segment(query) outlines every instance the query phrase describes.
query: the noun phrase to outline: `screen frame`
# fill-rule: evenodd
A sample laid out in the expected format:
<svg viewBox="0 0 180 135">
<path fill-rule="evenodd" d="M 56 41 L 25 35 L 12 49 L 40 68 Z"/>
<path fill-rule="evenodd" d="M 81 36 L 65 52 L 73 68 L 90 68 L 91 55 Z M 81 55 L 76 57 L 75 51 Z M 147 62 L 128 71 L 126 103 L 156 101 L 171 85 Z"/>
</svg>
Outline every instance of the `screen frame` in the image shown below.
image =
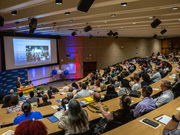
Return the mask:
<svg viewBox="0 0 180 135">
<path fill-rule="evenodd" d="M 3 58 L 2 56 L 2 62 L 4 62 L 2 65 L 2 71 L 6 71 L 7 70 L 6 67 L 6 63 L 5 58 L 6 60 L 5 55 L 5 49 L 4 38 L 5 36 L 16 37 L 21 38 L 19 37 L 26 38 L 43 38 L 56 39 L 56 45 L 57 51 L 56 49 L 57 53 L 57 61 L 56 63 L 48 64 L 39 65 L 35 66 L 25 67 L 24 68 L 28 69 L 41 67 L 46 66 L 48 66 L 60 64 L 59 57 L 59 51 L 58 51 L 59 49 L 58 40 L 62 38 L 59 36 L 44 35 L 30 34 L 14 33 L 5 33 L 4 35 L 3 33 L 1 44 L 2 42 L 2 47 L 1 45 L 2 49 L 1 47 L 3 53 L 2 54 Z M 14 68 L 17 69 L 22 69 L 20 68 Z M 1 32 L 0 35 L 2 34 Z M 12 70 L 14 69 L 9 69 Z"/>
</svg>

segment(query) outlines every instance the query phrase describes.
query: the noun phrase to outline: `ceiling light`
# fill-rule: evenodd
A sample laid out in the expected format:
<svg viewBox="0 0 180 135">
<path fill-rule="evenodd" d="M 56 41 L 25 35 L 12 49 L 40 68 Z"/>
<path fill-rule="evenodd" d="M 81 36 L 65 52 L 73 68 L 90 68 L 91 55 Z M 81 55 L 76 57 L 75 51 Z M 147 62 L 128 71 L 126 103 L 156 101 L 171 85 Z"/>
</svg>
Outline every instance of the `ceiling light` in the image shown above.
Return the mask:
<svg viewBox="0 0 180 135">
<path fill-rule="evenodd" d="M 116 32 L 112 34 L 114 35 L 112 36 L 116 37 L 118 34 L 118 32 Z"/>
<path fill-rule="evenodd" d="M 70 15 L 70 12 L 65 12 L 65 15 Z"/>
<path fill-rule="evenodd" d="M 149 17 L 149 19 L 152 19 L 152 17 Z"/>
<path fill-rule="evenodd" d="M 73 22 L 73 20 L 69 20 L 69 22 Z"/>
<path fill-rule="evenodd" d="M 17 10 L 13 11 L 10 13 L 14 16 L 18 15 L 17 14 L 17 11 L 15 11 Z"/>
<path fill-rule="evenodd" d="M 116 15 L 115 14 L 111 14 L 111 17 L 115 17 Z"/>
<path fill-rule="evenodd" d="M 72 32 L 71 35 L 73 36 L 77 35 L 77 32 Z"/>
<path fill-rule="evenodd" d="M 107 23 L 107 21 L 104 21 L 104 23 Z"/>
<path fill-rule="evenodd" d="M 135 22 L 132 24 L 137 24 Z"/>
<path fill-rule="evenodd" d="M 178 19 L 179 20 L 180 22 L 180 19 Z"/>
<path fill-rule="evenodd" d="M 127 3 L 121 3 L 121 6 L 125 7 L 126 5 L 127 7 Z"/>
<path fill-rule="evenodd" d="M 173 7 L 172 10 L 177 10 L 179 8 L 177 7 Z"/>
<path fill-rule="evenodd" d="M 56 0 L 56 4 L 58 5 L 62 5 L 62 0 Z"/>
</svg>

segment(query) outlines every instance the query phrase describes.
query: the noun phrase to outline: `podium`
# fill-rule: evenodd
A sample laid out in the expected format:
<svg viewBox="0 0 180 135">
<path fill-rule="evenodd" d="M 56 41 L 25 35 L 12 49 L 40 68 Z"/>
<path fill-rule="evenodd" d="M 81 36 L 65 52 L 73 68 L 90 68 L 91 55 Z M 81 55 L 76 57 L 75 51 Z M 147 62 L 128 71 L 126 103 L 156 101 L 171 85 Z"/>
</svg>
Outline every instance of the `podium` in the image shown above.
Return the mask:
<svg viewBox="0 0 180 135">
<path fill-rule="evenodd" d="M 29 92 L 34 90 L 34 86 L 23 86 L 19 88 L 17 88 L 17 91 L 18 93 L 23 92 L 24 93 Z"/>
</svg>

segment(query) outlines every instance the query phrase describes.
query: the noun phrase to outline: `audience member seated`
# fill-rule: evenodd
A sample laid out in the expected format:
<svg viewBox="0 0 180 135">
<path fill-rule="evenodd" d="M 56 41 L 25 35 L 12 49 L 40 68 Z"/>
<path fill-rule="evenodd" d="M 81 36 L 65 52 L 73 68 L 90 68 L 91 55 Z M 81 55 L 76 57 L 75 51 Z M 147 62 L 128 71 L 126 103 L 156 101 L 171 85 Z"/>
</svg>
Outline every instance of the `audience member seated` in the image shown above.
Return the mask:
<svg viewBox="0 0 180 135">
<path fill-rule="evenodd" d="M 141 99 L 143 100 L 139 102 L 135 108 L 133 112 L 135 118 L 142 116 L 142 115 L 151 111 L 155 109 L 156 109 L 156 105 L 155 102 L 152 97 L 149 96 L 152 94 L 152 90 L 153 91 L 151 86 L 149 86 L 145 85 L 142 89 L 142 93 L 141 91 L 143 97 L 145 98 Z"/>
<path fill-rule="evenodd" d="M 138 76 L 134 76 L 134 85 L 132 87 L 132 91 L 135 91 L 141 88 L 141 84 L 139 83 L 140 79 Z"/>
<path fill-rule="evenodd" d="M 51 93 L 56 93 L 60 91 L 56 88 L 51 86 L 48 88 L 53 92 Z"/>
<path fill-rule="evenodd" d="M 23 97 L 23 92 L 20 92 L 19 95 L 18 99 L 19 97 L 19 101 L 26 100 L 26 97 Z"/>
<path fill-rule="evenodd" d="M 67 96 L 69 99 L 69 100 L 73 99 L 74 95 L 72 92 L 68 92 Z"/>
<path fill-rule="evenodd" d="M 14 125 L 16 125 L 20 123 L 25 120 L 30 119 L 35 119 L 36 120 L 44 118 L 43 117 L 41 113 L 39 112 L 31 112 L 32 108 L 31 109 L 31 104 L 29 102 L 25 102 L 22 104 L 22 108 L 23 114 L 19 115 L 20 116 L 15 117 L 13 124 Z"/>
<path fill-rule="evenodd" d="M 98 80 L 95 81 L 95 86 L 98 87 L 100 87 L 100 81 Z"/>
<path fill-rule="evenodd" d="M 10 103 L 11 97 L 12 96 L 9 95 L 5 96 L 4 101 L 4 105 L 3 103 L 2 108 L 10 107 Z"/>
<path fill-rule="evenodd" d="M 163 71 L 164 69 L 164 74 L 167 75 L 170 70 L 169 69 L 168 65 L 166 64 L 165 63 L 164 67 Z"/>
<path fill-rule="evenodd" d="M 14 94 L 14 90 L 12 88 L 9 92 L 9 95 L 12 96 L 17 96 Z"/>
<path fill-rule="evenodd" d="M 119 86 L 117 87 L 121 86 L 122 81 L 124 77 L 121 75 L 117 77 L 118 81 L 117 79 L 116 86 Z"/>
<path fill-rule="evenodd" d="M 129 75 L 129 72 L 125 69 L 127 68 L 124 68 L 122 73 L 126 76 L 125 77 Z"/>
<path fill-rule="evenodd" d="M 126 95 L 126 94 L 130 93 L 131 89 L 130 84 L 129 86 L 129 81 L 127 79 L 123 79 L 120 87 L 119 86 L 119 91 L 118 96 Z"/>
<path fill-rule="evenodd" d="M 26 101 L 30 103 L 37 102 L 38 97 L 34 97 L 34 92 L 32 91 L 30 91 L 29 96 L 30 94 L 30 98 Z"/>
<path fill-rule="evenodd" d="M 12 106 L 8 107 L 7 108 L 6 114 L 7 114 L 15 112 L 19 112 L 21 109 L 21 105 L 18 105 L 19 99 L 18 101 L 18 96 L 12 96 L 10 101 L 10 105 Z"/>
<path fill-rule="evenodd" d="M 66 104 L 68 104 L 70 100 L 68 97 L 64 97 L 61 102 L 61 106 L 64 107 L 59 111 L 53 114 L 55 115 L 59 113 L 61 113 L 61 114 L 65 112 L 65 111 L 69 109 L 66 109 Z"/>
<path fill-rule="evenodd" d="M 101 109 L 100 111 L 98 105 L 101 104 L 103 108 L 104 111 L 108 111 L 108 107 L 102 103 L 100 102 L 101 96 L 101 94 L 97 92 L 94 92 L 93 95 L 93 100 L 94 102 L 89 104 L 89 106 L 94 108 L 98 110 L 95 112 L 101 112 Z"/>
<path fill-rule="evenodd" d="M 161 80 L 161 74 L 159 72 L 159 68 L 155 68 L 150 78 L 153 83 L 157 82 L 157 81 Z"/>
<path fill-rule="evenodd" d="M 38 98 L 43 96 L 42 95 L 42 94 L 40 90 L 37 91 L 37 96 Z"/>
<path fill-rule="evenodd" d="M 115 84 L 115 79 L 113 77 L 110 82 L 111 86 L 115 87 L 115 88 L 119 86 Z"/>
<path fill-rule="evenodd" d="M 26 120 L 22 122 L 16 127 L 14 135 L 46 135 L 48 134 L 47 129 L 47 128 L 43 122 L 35 120 Z"/>
<path fill-rule="evenodd" d="M 72 134 L 76 134 L 83 133 L 89 130 L 88 117 L 88 112 L 87 114 L 86 110 L 83 110 L 78 101 L 74 99 L 71 99 L 69 102 L 69 109 L 65 111 L 65 112 L 61 117 L 59 122 L 58 123 L 58 127 L 64 129 L 65 131 L 65 135 Z"/>
<path fill-rule="evenodd" d="M 0 104 L 3 104 L 4 102 L 4 95 L 2 94 L 0 94 Z"/>
<path fill-rule="evenodd" d="M 64 85 L 63 90 L 68 90 L 69 88 L 68 84 L 66 82 L 64 83 L 65 87 Z"/>
<path fill-rule="evenodd" d="M 38 103 L 38 107 L 40 107 L 50 105 L 52 104 L 51 101 L 47 101 L 48 99 L 47 95 L 45 93 L 42 97 L 42 99 L 43 103 Z"/>
<path fill-rule="evenodd" d="M 107 119 L 108 123 L 110 121 L 117 121 L 122 123 L 123 124 L 129 122 L 131 119 L 132 121 L 133 115 L 132 110 L 130 108 L 131 101 L 131 97 L 127 95 L 123 95 L 120 99 L 119 105 L 120 107 L 120 109 L 116 111 L 112 112 L 108 112 L 104 111 L 102 105 L 100 104 L 97 106 L 99 107 L 101 111 L 103 116 Z"/>
<path fill-rule="evenodd" d="M 174 98 L 174 96 L 171 90 L 170 91 L 171 87 L 171 82 L 167 80 L 163 80 L 161 83 L 161 86 L 162 94 L 158 97 L 153 100 L 156 102 L 156 106 L 159 107 L 173 100 Z"/>
<path fill-rule="evenodd" d="M 116 91 L 115 90 L 114 86 L 110 85 L 107 87 L 107 91 L 105 96 L 103 100 L 105 101 L 108 100 L 118 97 L 118 95 Z"/>
<path fill-rule="evenodd" d="M 180 96 L 180 72 L 177 76 L 177 78 L 178 80 L 172 88 L 172 90 L 176 99 L 178 97 Z"/>
<path fill-rule="evenodd" d="M 178 113 L 177 114 L 172 116 L 172 118 L 165 127 L 163 131 L 163 135 L 180 135 L 180 129 L 178 127 L 180 120 L 180 112 Z"/>
<path fill-rule="evenodd" d="M 144 85 L 150 85 L 150 76 L 146 73 L 142 75 L 143 82 L 142 80 L 141 85 L 142 88 Z"/>
<path fill-rule="evenodd" d="M 77 84 L 74 82 L 73 82 L 71 86 L 74 88 L 72 89 L 78 89 L 79 88 Z"/>
<path fill-rule="evenodd" d="M 116 76 L 114 72 L 115 71 L 112 71 L 111 76 L 112 78 Z"/>
<path fill-rule="evenodd" d="M 135 68 L 134 65 L 132 65 L 129 67 L 129 71 L 130 73 L 134 72 Z"/>
<path fill-rule="evenodd" d="M 68 91 L 71 92 L 73 92 L 73 88 L 74 87 L 70 86 Z"/>
<path fill-rule="evenodd" d="M 103 91 L 107 89 L 105 84 L 104 83 L 100 83 L 100 87 L 101 91 Z"/>
<path fill-rule="evenodd" d="M 49 99 L 52 99 L 56 97 L 52 96 L 52 90 L 50 88 L 47 92 L 47 93 L 49 97 Z"/>
<path fill-rule="evenodd" d="M 88 90 L 86 90 L 87 85 L 83 83 L 82 86 L 82 90 L 75 95 L 74 98 L 77 99 L 78 98 L 90 96 L 90 94 Z"/>
</svg>

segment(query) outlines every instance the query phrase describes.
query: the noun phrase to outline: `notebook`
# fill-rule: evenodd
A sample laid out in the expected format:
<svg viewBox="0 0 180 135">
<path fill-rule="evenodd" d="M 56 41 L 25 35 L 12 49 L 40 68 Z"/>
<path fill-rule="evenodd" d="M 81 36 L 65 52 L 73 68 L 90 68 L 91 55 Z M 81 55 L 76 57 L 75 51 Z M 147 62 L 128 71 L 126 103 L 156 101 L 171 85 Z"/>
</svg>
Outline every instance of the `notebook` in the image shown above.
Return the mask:
<svg viewBox="0 0 180 135">
<path fill-rule="evenodd" d="M 60 104 L 59 107 L 60 109 L 64 109 L 63 108 Z"/>
<path fill-rule="evenodd" d="M 79 103 L 82 107 L 84 104 L 85 103 L 79 102 Z"/>
<path fill-rule="evenodd" d="M 58 103 L 62 101 L 60 100 L 56 100 L 57 103 L 58 101 Z"/>
<path fill-rule="evenodd" d="M 49 116 L 51 117 L 46 118 L 53 123 L 59 121 L 59 119 L 58 118 L 54 116 Z"/>
<path fill-rule="evenodd" d="M 155 118 L 155 120 L 164 124 L 167 125 L 167 124 L 172 118 L 166 115 L 162 115 L 160 116 Z"/>
<path fill-rule="evenodd" d="M 88 102 L 93 102 L 93 98 L 89 97 L 87 97 L 83 99 L 86 100 Z"/>
<path fill-rule="evenodd" d="M 14 133 L 14 131 L 13 130 L 9 130 L 4 133 L 1 135 L 13 135 Z"/>
</svg>

